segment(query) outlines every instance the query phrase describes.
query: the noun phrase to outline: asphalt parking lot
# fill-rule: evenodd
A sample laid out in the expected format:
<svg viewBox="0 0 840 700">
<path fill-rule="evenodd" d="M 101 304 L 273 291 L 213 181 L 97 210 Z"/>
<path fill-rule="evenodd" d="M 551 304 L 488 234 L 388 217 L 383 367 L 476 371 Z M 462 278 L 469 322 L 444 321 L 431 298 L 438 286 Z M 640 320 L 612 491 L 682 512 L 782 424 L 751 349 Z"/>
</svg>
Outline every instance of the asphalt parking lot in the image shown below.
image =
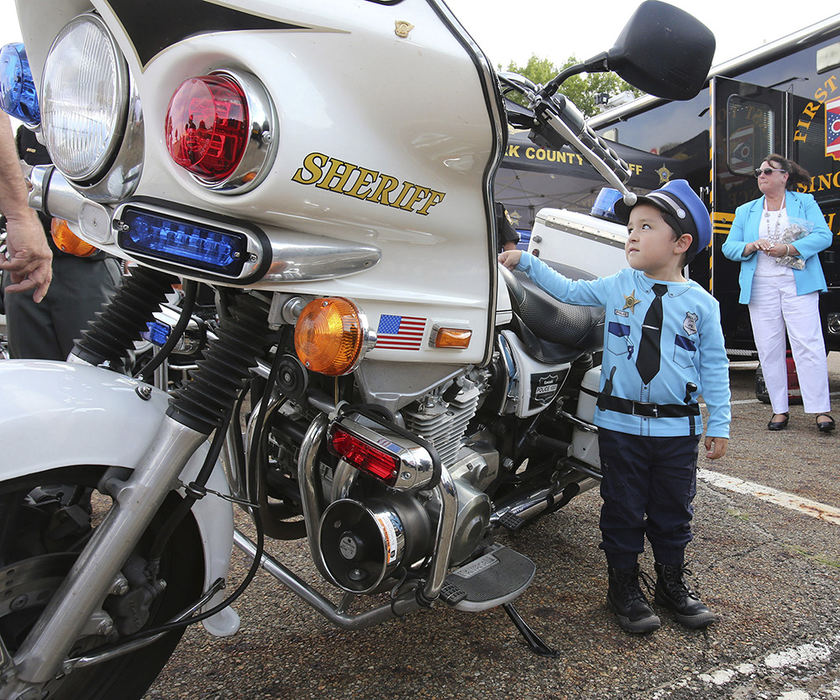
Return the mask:
<svg viewBox="0 0 840 700">
<path fill-rule="evenodd" d="M 295 698 L 658 698 L 781 698 L 793 700 L 840 698 L 840 432 L 820 435 L 800 405 L 792 407 L 789 429 L 774 434 L 764 429 L 771 410 L 754 399 L 754 373 L 749 369 L 732 369 L 733 421 L 728 456 L 713 463 L 700 458 L 694 541 L 688 551 L 692 583 L 722 620 L 705 631 L 687 631 L 663 614 L 663 627 L 648 637 L 633 637 L 619 630 L 605 604 L 605 566 L 598 546 L 598 493 L 591 491 L 504 542 L 533 559 L 538 568 L 533 584 L 515 604 L 521 614 L 559 653 L 556 658 L 539 657 L 528 651 L 502 609 L 466 614 L 441 606 L 367 630 L 348 633 L 334 627 L 262 571 L 236 605 L 243 628 L 230 639 L 213 639 L 201 628 L 190 629 L 164 671 L 146 695 L 147 700 Z M 316 581 L 304 542 L 270 544 L 269 551 L 309 581 Z M 840 358 L 832 352 L 830 370 L 835 417 L 840 421 Z M 233 579 L 242 576 L 244 557 L 237 552 Z M 641 567 L 653 573 L 652 560 L 646 554 Z"/>
</svg>

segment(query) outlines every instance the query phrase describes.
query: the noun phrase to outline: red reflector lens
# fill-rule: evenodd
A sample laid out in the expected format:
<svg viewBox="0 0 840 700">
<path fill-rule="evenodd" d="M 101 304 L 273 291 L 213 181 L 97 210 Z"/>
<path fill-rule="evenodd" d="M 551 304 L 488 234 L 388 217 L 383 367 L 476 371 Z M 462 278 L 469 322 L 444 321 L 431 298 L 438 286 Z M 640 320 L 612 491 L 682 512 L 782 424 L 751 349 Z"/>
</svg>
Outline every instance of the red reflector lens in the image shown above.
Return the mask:
<svg viewBox="0 0 840 700">
<path fill-rule="evenodd" d="M 247 146 L 249 117 L 246 98 L 243 90 L 236 82 L 225 76 L 210 75 L 187 79 L 175 92 L 168 107 L 165 124 L 165 142 L 170 155 L 177 164 L 207 182 L 221 182 L 233 174 L 242 159 Z"/>
<path fill-rule="evenodd" d="M 399 469 L 399 464 L 397 458 L 387 452 L 365 442 L 339 427 L 334 427 L 331 437 L 331 445 L 334 451 L 357 469 L 367 472 L 391 484 L 395 483 Z"/>
</svg>

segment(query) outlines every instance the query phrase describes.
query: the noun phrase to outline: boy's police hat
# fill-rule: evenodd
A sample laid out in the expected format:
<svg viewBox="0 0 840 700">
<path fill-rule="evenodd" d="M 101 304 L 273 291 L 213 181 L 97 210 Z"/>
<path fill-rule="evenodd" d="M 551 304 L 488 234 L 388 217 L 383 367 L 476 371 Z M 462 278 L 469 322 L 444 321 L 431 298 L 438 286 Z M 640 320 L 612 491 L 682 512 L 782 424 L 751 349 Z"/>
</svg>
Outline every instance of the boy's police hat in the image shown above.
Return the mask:
<svg viewBox="0 0 840 700">
<path fill-rule="evenodd" d="M 639 196 L 635 206 L 642 203 L 650 204 L 673 217 L 679 225 L 682 233 L 689 233 L 693 239 L 689 254 L 689 258 L 706 248 L 711 240 L 712 228 L 709 214 L 705 206 L 686 180 L 678 179 L 667 183 L 662 187 L 643 196 Z M 627 206 L 621 198 L 614 205 L 614 212 L 622 222 L 626 223 L 633 207 Z"/>
</svg>

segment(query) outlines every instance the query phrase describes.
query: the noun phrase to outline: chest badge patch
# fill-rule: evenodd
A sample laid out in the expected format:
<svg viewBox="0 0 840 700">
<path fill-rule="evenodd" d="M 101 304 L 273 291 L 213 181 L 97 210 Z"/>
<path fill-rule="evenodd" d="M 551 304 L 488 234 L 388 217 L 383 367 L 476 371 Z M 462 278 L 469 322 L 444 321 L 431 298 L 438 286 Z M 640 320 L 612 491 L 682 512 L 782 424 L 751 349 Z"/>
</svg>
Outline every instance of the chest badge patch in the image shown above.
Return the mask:
<svg viewBox="0 0 840 700">
<path fill-rule="evenodd" d="M 623 309 L 628 309 L 634 313 L 635 311 L 635 306 L 641 301 L 635 298 L 635 289 L 633 289 L 630 295 L 625 295 L 625 301 Z"/>
<path fill-rule="evenodd" d="M 691 312 L 686 312 L 686 317 L 683 323 L 683 328 L 688 335 L 692 335 L 697 333 L 697 328 L 696 323 L 698 319 L 698 314 Z"/>
</svg>

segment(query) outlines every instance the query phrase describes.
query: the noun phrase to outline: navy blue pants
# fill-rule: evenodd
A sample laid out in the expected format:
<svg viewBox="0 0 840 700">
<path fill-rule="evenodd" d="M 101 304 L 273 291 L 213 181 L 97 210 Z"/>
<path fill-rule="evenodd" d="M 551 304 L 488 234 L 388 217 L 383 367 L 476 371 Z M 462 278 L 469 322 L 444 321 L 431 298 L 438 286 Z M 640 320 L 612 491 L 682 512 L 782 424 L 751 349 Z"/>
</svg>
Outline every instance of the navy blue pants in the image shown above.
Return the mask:
<svg viewBox="0 0 840 700">
<path fill-rule="evenodd" d="M 599 489 L 603 500 L 600 521 L 602 541 L 599 547 L 605 551 L 609 565 L 618 568 L 632 568 L 644 547 L 644 536 L 650 541 L 656 563 L 682 566 L 685 547 L 692 538 L 690 524 L 693 514 L 692 502 L 696 492 L 696 472 L 699 440 L 698 436 L 658 437 L 642 437 L 599 428 L 599 447 L 603 478 Z"/>
</svg>

